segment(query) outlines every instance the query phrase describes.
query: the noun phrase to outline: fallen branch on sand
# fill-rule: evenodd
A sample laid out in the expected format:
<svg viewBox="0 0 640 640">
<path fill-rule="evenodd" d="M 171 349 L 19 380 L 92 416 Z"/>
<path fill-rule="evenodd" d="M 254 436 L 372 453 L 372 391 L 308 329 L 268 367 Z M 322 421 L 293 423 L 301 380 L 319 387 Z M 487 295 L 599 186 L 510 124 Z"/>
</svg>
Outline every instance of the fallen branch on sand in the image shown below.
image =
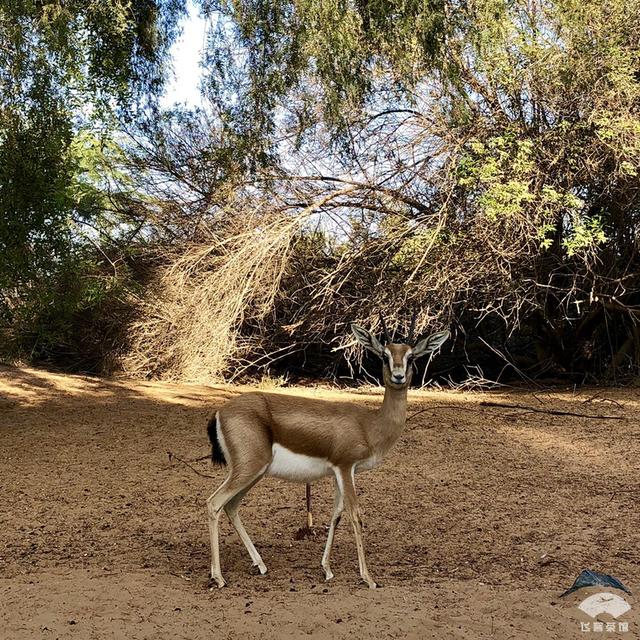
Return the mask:
<svg viewBox="0 0 640 640">
<path fill-rule="evenodd" d="M 593 419 L 612 420 L 624 420 L 625 416 L 597 415 L 573 412 L 551 409 L 543 409 L 524 405 L 507 403 L 502 403 L 487 401 L 481 401 L 478 406 L 514 409 L 519 409 L 528 412 L 589 418 Z M 407 422 L 422 413 L 436 409 L 452 409 L 466 411 L 476 411 L 477 407 L 466 407 L 455 405 L 433 405 L 417 411 L 412 414 L 407 418 Z"/>
<path fill-rule="evenodd" d="M 481 406 L 502 408 L 517 409 L 529 412 L 578 417 L 597 419 L 602 419 L 623 420 L 625 416 L 597 415 L 565 411 L 552 409 L 543 409 L 524 405 L 508 403 L 502 403 L 487 401 L 482 401 L 478 404 Z"/>
<path fill-rule="evenodd" d="M 192 462 L 197 462 L 211 457 L 211 454 L 208 454 L 199 458 L 188 461 L 182 459 L 171 451 L 167 451 L 169 459 L 170 468 L 173 468 L 173 459 L 174 459 L 183 464 L 193 471 L 193 472 L 202 477 L 215 479 L 219 477 L 217 476 L 203 473 L 198 470 L 189 463 Z"/>
</svg>

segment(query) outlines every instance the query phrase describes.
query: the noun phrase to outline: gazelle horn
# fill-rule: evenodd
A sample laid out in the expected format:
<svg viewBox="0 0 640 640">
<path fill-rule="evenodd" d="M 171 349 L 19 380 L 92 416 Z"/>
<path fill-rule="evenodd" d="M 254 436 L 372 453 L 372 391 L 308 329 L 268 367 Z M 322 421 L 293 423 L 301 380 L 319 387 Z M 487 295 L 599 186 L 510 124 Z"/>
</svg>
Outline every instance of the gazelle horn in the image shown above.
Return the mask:
<svg viewBox="0 0 640 640">
<path fill-rule="evenodd" d="M 414 310 L 408 335 L 407 342 L 409 345 L 413 345 L 415 327 L 417 316 L 417 309 L 414 308 Z"/>
<path fill-rule="evenodd" d="M 381 323 L 383 328 L 385 339 L 387 344 L 390 344 L 392 341 L 389 335 L 385 321 L 383 315 L 381 311 L 379 311 L 379 315 Z"/>
</svg>

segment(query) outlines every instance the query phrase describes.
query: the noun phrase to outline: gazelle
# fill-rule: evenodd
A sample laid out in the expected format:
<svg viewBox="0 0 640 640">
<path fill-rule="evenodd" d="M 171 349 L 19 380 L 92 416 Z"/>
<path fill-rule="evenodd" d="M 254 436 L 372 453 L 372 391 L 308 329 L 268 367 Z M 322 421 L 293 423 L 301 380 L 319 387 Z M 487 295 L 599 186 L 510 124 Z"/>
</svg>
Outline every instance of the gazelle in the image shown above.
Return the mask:
<svg viewBox="0 0 640 640">
<path fill-rule="evenodd" d="M 229 473 L 223 483 L 207 500 L 211 550 L 211 577 L 220 588 L 226 584 L 221 573 L 218 530 L 223 508 L 260 573 L 265 574 L 267 569 L 239 517 L 238 510 L 243 497 L 264 475 L 300 482 L 310 482 L 331 474 L 335 480 L 335 502 L 328 535 L 321 563 L 327 581 L 334 577 L 330 565 L 330 557 L 335 531 L 345 504 L 353 527 L 361 576 L 371 589 L 377 587 L 367 568 L 362 537 L 362 524 L 354 481 L 355 473 L 378 466 L 399 437 L 406 423 L 407 390 L 411 382 L 414 360 L 437 350 L 449 337 L 449 331 L 436 333 L 413 344 L 414 317 L 406 343 L 392 343 L 383 320 L 385 345 L 369 332 L 353 323 L 351 328 L 359 343 L 382 359 L 385 391 L 383 403 L 377 410 L 348 403 L 257 392 L 246 393 L 230 400 L 215 413 L 208 425 L 208 432 L 212 447 L 212 461 L 228 465 Z"/>
</svg>

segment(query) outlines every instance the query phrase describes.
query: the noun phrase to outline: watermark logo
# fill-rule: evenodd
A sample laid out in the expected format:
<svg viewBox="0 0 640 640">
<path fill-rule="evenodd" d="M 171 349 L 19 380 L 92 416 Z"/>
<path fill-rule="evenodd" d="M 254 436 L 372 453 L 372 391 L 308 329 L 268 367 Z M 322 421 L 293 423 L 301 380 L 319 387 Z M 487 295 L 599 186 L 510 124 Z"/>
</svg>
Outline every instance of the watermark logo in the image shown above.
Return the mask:
<svg viewBox="0 0 640 640">
<path fill-rule="evenodd" d="M 607 593 L 598 593 L 587 598 L 577 607 L 590 616 L 594 618 L 601 614 L 606 613 L 615 618 L 619 617 L 631 609 L 631 606 L 627 603 L 625 599 L 615 594 Z"/>
<path fill-rule="evenodd" d="M 607 614 L 613 618 L 618 618 L 631 610 L 631 607 L 624 598 L 616 594 L 602 592 L 590 596 L 581 602 L 577 607 L 590 617 L 595 618 L 603 614 Z M 591 622 L 581 622 L 581 632 L 594 632 L 599 633 L 616 632 L 621 633 L 629 631 L 629 623 L 626 621 L 616 621 L 604 622 L 597 620 Z"/>
</svg>

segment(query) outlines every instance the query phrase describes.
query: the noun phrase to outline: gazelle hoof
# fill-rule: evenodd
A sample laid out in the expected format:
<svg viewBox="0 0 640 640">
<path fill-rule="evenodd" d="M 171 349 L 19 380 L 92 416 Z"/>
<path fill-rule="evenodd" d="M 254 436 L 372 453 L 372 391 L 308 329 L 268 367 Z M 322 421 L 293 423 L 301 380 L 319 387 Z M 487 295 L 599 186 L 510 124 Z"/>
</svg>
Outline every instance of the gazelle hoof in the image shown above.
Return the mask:
<svg viewBox="0 0 640 640">
<path fill-rule="evenodd" d="M 330 581 L 332 578 L 333 580 L 334 575 L 330 568 L 328 567 L 323 567 L 325 574 L 325 581 Z"/>
<path fill-rule="evenodd" d="M 213 586 L 217 586 L 217 588 L 221 588 L 225 586 L 226 586 L 226 582 L 222 576 L 218 576 L 211 576 L 210 580 L 209 581 L 210 589 L 213 589 Z"/>
<path fill-rule="evenodd" d="M 257 567 L 260 574 L 260 575 L 264 575 L 267 573 L 267 569 L 265 564 L 264 563 L 260 563 L 258 564 L 253 564 L 253 567 Z"/>
</svg>

